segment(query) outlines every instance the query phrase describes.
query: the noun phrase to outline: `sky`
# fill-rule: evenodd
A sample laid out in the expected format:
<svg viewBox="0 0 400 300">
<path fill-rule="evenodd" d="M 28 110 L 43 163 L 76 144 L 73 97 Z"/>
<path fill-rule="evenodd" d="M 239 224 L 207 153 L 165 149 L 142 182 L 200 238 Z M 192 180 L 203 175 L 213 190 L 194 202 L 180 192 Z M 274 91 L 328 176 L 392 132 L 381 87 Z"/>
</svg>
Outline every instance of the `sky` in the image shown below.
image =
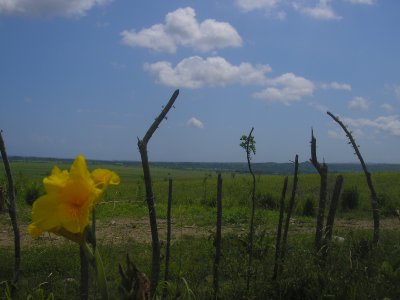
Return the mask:
<svg viewBox="0 0 400 300">
<path fill-rule="evenodd" d="M 137 144 L 177 88 L 181 91 L 175 105 L 147 145 L 150 161 L 241 162 L 246 160 L 245 152 L 239 145 L 241 136 L 250 132 L 253 126 L 257 149 L 253 162 L 289 162 L 298 154 L 300 162 L 310 160 L 311 128 L 316 138 L 318 159 L 328 162 L 357 162 L 356 158 L 341 129 L 325 112 L 330 111 L 344 122 L 353 133 L 367 163 L 400 163 L 400 0 L 221 0 L 217 1 L 163 0 L 136 1 L 120 0 L 0 0 L 0 124 L 9 155 L 67 158 L 82 154 L 91 159 L 114 160 L 140 160 Z"/>
</svg>

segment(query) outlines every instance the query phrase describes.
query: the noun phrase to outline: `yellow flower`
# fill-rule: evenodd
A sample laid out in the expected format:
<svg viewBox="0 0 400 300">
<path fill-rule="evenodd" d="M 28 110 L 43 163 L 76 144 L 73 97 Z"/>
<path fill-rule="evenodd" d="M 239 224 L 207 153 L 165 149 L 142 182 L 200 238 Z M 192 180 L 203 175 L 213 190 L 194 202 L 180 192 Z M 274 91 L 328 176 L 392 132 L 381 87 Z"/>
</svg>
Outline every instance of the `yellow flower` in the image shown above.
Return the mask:
<svg viewBox="0 0 400 300">
<path fill-rule="evenodd" d="M 50 176 L 46 177 L 43 181 L 46 191 L 46 195 L 42 196 L 35 201 L 32 208 L 32 224 L 29 225 L 28 230 L 29 234 L 36 237 L 46 231 L 61 235 L 79 243 L 81 242 L 84 230 L 89 223 L 90 213 L 95 205 L 97 204 L 106 188 L 110 184 L 117 185 L 120 181 L 119 177 L 115 172 L 105 169 L 97 169 L 90 173 L 84 157 L 79 154 L 73 163 L 69 171 L 65 170 L 61 171 L 57 166 L 53 168 Z"/>
</svg>

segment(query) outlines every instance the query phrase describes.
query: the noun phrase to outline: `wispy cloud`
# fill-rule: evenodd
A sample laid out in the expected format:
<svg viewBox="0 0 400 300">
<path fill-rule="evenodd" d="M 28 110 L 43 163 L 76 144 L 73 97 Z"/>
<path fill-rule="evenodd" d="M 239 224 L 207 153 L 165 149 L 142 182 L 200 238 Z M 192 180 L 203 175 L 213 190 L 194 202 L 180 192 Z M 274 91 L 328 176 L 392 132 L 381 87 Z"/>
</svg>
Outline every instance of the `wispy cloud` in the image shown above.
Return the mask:
<svg viewBox="0 0 400 300">
<path fill-rule="evenodd" d="M 380 107 L 386 111 L 386 112 L 390 112 L 389 113 L 394 111 L 394 110 L 393 106 L 387 103 L 385 103 L 380 106 Z"/>
<path fill-rule="evenodd" d="M 352 89 L 351 85 L 350 84 L 334 82 L 330 82 L 332 83 L 325 83 L 321 84 L 321 88 L 324 89 L 329 89 L 340 90 L 351 91 Z"/>
<path fill-rule="evenodd" d="M 400 85 L 394 87 L 394 92 L 397 99 L 400 100 Z"/>
<path fill-rule="evenodd" d="M 351 109 L 368 110 L 369 106 L 369 102 L 365 99 L 362 97 L 360 97 L 358 96 L 349 101 L 348 106 Z"/>
<path fill-rule="evenodd" d="M 112 1 L 110 0 L 56 0 L 0 0 L 0 14 L 20 16 L 47 17 L 61 16 L 72 17 L 77 17 L 84 16 L 89 10 L 98 5 L 104 5 Z"/>
<path fill-rule="evenodd" d="M 194 128 L 196 128 L 200 129 L 204 128 L 204 126 L 203 122 L 198 119 L 194 117 L 190 118 L 187 122 L 187 126 Z"/>
<path fill-rule="evenodd" d="M 347 2 L 349 2 L 353 4 L 369 5 L 372 5 L 376 3 L 378 1 L 376 0 L 347 0 Z"/>
<path fill-rule="evenodd" d="M 330 0 L 319 0 L 319 1 L 315 7 L 306 7 L 296 2 L 293 3 L 293 7 L 298 11 L 313 18 L 323 20 L 338 20 L 342 19 L 342 17 L 337 15 L 335 11 L 333 9 L 330 4 Z"/>
<path fill-rule="evenodd" d="M 309 102 L 308 105 L 313 108 L 320 112 L 325 113 L 330 110 L 329 109 L 327 106 L 317 103 L 313 102 Z"/>
<path fill-rule="evenodd" d="M 256 98 L 264 100 L 268 102 L 278 102 L 283 104 L 288 105 L 293 102 L 300 101 L 303 97 L 310 96 L 313 94 L 315 87 L 314 83 L 309 80 L 291 73 L 286 73 L 274 79 L 268 81 L 269 87 L 260 92 L 255 93 L 252 95 Z"/>
<path fill-rule="evenodd" d="M 227 61 L 222 57 L 217 56 L 204 59 L 198 56 L 185 58 L 174 67 L 168 61 L 162 61 L 151 64 L 145 64 L 144 69 L 154 75 L 160 83 L 169 86 L 190 88 L 193 89 L 204 87 L 223 86 L 232 84 L 255 85 L 262 85 L 267 81 L 266 73 L 272 70 L 268 65 L 253 65 L 249 63 L 242 63 L 238 65 L 233 65 Z"/>
<path fill-rule="evenodd" d="M 196 14 L 194 9 L 190 7 L 185 8 L 180 8 L 166 15 L 164 24 L 156 24 L 148 28 L 143 29 L 139 31 L 131 30 L 124 30 L 121 34 L 123 43 L 132 47 L 144 47 L 160 52 L 175 53 L 178 46 L 192 47 L 192 48 L 203 52 L 228 47 L 239 47 L 243 44 L 240 36 L 233 26 L 226 22 L 220 22 L 213 19 L 207 19 L 200 23 L 196 18 Z"/>
<path fill-rule="evenodd" d="M 387 132 L 391 134 L 396 136 L 400 136 L 400 119 L 398 115 L 392 115 L 388 116 L 380 116 L 375 119 L 359 118 L 360 119 L 347 118 L 343 119 L 345 123 L 349 125 L 356 128 L 369 127 L 381 131 Z"/>
<path fill-rule="evenodd" d="M 273 8 L 277 6 L 277 4 L 281 2 L 281 0 L 236 0 L 236 5 L 245 12 L 260 9 L 266 9 L 268 10 Z"/>
<path fill-rule="evenodd" d="M 328 136 L 334 139 L 338 139 L 342 140 L 346 139 L 346 137 L 342 131 L 328 130 Z"/>
</svg>

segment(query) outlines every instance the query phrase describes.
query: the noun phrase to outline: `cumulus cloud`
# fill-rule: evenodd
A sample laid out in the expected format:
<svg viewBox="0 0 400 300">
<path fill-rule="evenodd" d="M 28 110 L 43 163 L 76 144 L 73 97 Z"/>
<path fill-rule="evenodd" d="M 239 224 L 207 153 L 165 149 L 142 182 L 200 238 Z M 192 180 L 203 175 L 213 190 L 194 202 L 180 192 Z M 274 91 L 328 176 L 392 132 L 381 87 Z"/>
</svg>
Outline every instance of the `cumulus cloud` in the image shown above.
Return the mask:
<svg viewBox="0 0 400 300">
<path fill-rule="evenodd" d="M 346 0 L 349 2 L 353 4 L 371 5 L 375 4 L 376 2 L 376 0 Z"/>
<path fill-rule="evenodd" d="M 131 30 L 124 30 L 121 34 L 123 43 L 132 47 L 143 47 L 155 50 L 160 52 L 175 53 L 178 46 L 192 47 L 196 50 L 204 52 L 216 49 L 228 47 L 239 47 L 243 44 L 240 36 L 233 26 L 226 22 L 220 22 L 213 19 L 207 19 L 200 23 L 196 18 L 196 14 L 194 9 L 190 7 L 185 8 L 180 8 L 166 15 L 164 24 L 156 24 L 148 28 L 145 28 L 139 31 Z"/>
<path fill-rule="evenodd" d="M 270 65 L 253 65 L 247 62 L 243 62 L 237 65 L 233 65 L 222 57 L 219 56 L 204 58 L 196 56 L 183 59 L 174 67 L 170 62 L 162 61 L 144 64 L 144 69 L 155 77 L 158 82 L 164 85 L 176 87 L 195 89 L 205 87 L 221 87 L 236 84 L 265 86 L 264 90 L 253 94 L 253 97 L 265 100 L 269 102 L 279 102 L 288 105 L 292 102 L 301 100 L 304 97 L 312 95 L 315 89 L 314 83 L 304 78 L 291 73 L 284 74 L 275 78 L 267 78 L 266 74 L 271 71 Z"/>
<path fill-rule="evenodd" d="M 282 0 L 236 0 L 236 5 L 245 12 L 259 9 L 266 9 L 268 10 L 273 8 Z"/>
<path fill-rule="evenodd" d="M 69 17 L 78 16 L 84 16 L 88 10 L 92 9 L 95 5 L 103 5 L 110 2 L 112 0 L 0 0 L 0 14 L 22 16 L 46 17 L 59 16 L 65 16 Z"/>
<path fill-rule="evenodd" d="M 380 106 L 380 107 L 386 111 L 387 112 L 393 112 L 394 109 L 393 106 L 387 103 L 385 103 Z"/>
<path fill-rule="evenodd" d="M 305 7 L 296 2 L 293 3 L 293 7 L 298 11 L 313 18 L 323 20 L 339 20 L 343 17 L 337 15 L 333 9 L 330 5 L 330 0 L 319 0 L 319 1 L 315 7 Z"/>
<path fill-rule="evenodd" d="M 387 132 L 391 134 L 396 136 L 400 136 L 400 119 L 398 115 L 391 115 L 389 116 L 381 116 L 374 119 L 358 118 L 360 119 L 344 118 L 344 122 L 350 126 L 357 128 L 368 127 L 381 131 Z"/>
<path fill-rule="evenodd" d="M 324 89 L 344 90 L 347 91 L 351 91 L 352 89 L 351 85 L 350 84 L 334 82 L 330 82 L 332 83 L 325 83 L 320 86 Z"/>
<path fill-rule="evenodd" d="M 362 97 L 355 97 L 355 98 L 350 101 L 349 100 L 348 107 L 351 109 L 367 110 L 369 108 L 369 104 L 367 100 Z"/>
<path fill-rule="evenodd" d="M 154 75 L 160 83 L 168 86 L 189 88 L 194 89 L 204 87 L 224 86 L 232 84 L 255 85 L 261 85 L 265 84 L 267 80 L 266 75 L 272 69 L 267 65 L 253 65 L 249 63 L 241 63 L 238 65 L 233 65 L 227 61 L 222 57 L 209 57 L 205 59 L 198 56 L 194 56 L 184 59 L 174 67 L 168 61 L 162 61 L 151 64 L 145 64 L 144 69 Z"/>
<path fill-rule="evenodd" d="M 203 122 L 202 122 L 198 119 L 194 117 L 190 118 L 187 122 L 187 126 L 200 129 L 204 128 L 204 126 Z"/>
<path fill-rule="evenodd" d="M 314 83 L 309 80 L 291 73 L 286 73 L 274 79 L 269 80 L 268 83 L 269 87 L 260 92 L 255 93 L 252 95 L 256 98 L 265 100 L 269 102 L 279 102 L 288 105 L 292 102 L 300 101 L 303 97 L 310 96 L 313 94 L 315 87 Z"/>
</svg>

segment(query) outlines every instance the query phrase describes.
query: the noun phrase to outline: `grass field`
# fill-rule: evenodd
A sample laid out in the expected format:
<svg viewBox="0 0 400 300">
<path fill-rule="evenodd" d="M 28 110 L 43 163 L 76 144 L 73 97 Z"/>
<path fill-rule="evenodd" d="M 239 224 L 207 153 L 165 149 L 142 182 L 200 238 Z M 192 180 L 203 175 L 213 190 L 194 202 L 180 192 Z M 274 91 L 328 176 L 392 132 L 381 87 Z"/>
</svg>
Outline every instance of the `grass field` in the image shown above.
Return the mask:
<svg viewBox="0 0 400 300">
<path fill-rule="evenodd" d="M 344 191 L 357 189 L 358 203 L 356 209 L 344 210 L 339 207 L 333 235 L 344 237 L 344 243 L 332 243 L 325 264 L 319 263 L 314 251 L 315 217 L 304 215 L 305 202 L 313 203 L 316 210 L 319 192 L 319 175 L 299 175 L 299 184 L 294 215 L 290 225 L 288 250 L 283 272 L 279 281 L 272 281 L 276 227 L 278 220 L 278 204 L 283 182 L 283 176 L 257 175 L 256 246 L 256 254 L 250 293 L 245 292 L 247 255 L 246 244 L 250 214 L 250 175 L 227 172 L 223 175 L 223 239 L 220 284 L 220 299 L 385 299 L 398 299 L 400 295 L 400 224 L 395 211 L 400 208 L 400 173 L 373 173 L 373 180 L 381 202 L 382 234 L 380 246 L 372 249 L 369 244 L 372 234 L 372 217 L 368 190 L 363 173 L 344 173 Z M 212 295 L 212 267 L 215 250 L 213 245 L 216 219 L 216 187 L 217 175 L 214 170 L 189 170 L 154 167 L 152 171 L 155 196 L 161 239 L 165 238 L 168 178 L 173 178 L 173 239 L 171 257 L 171 267 L 172 279 L 169 286 L 171 299 L 176 299 L 177 295 L 187 299 L 191 297 L 190 289 L 197 299 L 210 299 Z M 26 227 L 31 221 L 31 208 L 24 200 L 30 188 L 40 186 L 43 178 L 49 174 L 53 165 L 57 164 L 62 169 L 68 169 L 69 165 L 64 163 L 32 161 L 13 161 L 12 166 L 17 194 L 17 207 L 22 237 L 22 272 L 19 287 L 19 299 L 26 299 L 30 293 L 36 299 L 41 299 L 38 290 L 54 294 L 56 299 L 79 299 L 79 252 L 76 244 L 55 236 L 46 235 L 36 240 L 26 234 Z M 126 253 L 130 255 L 141 271 L 149 275 L 151 260 L 151 243 L 142 171 L 139 167 L 118 164 L 89 162 L 89 169 L 106 168 L 113 170 L 121 176 L 121 185 L 109 187 L 97 209 L 99 248 L 104 261 L 112 299 L 118 299 L 118 263 L 124 263 Z M 13 277 L 13 245 L 10 222 L 7 214 L 3 212 L 0 217 L 0 298 L 5 297 L 5 281 Z M 329 195 L 332 190 L 336 175 L 329 175 Z M 99 298 L 93 279 L 91 298 Z M 0 183 L 5 186 L 5 177 L 2 169 L 0 173 Z M 290 178 L 287 199 L 290 193 L 292 178 Z"/>
</svg>

